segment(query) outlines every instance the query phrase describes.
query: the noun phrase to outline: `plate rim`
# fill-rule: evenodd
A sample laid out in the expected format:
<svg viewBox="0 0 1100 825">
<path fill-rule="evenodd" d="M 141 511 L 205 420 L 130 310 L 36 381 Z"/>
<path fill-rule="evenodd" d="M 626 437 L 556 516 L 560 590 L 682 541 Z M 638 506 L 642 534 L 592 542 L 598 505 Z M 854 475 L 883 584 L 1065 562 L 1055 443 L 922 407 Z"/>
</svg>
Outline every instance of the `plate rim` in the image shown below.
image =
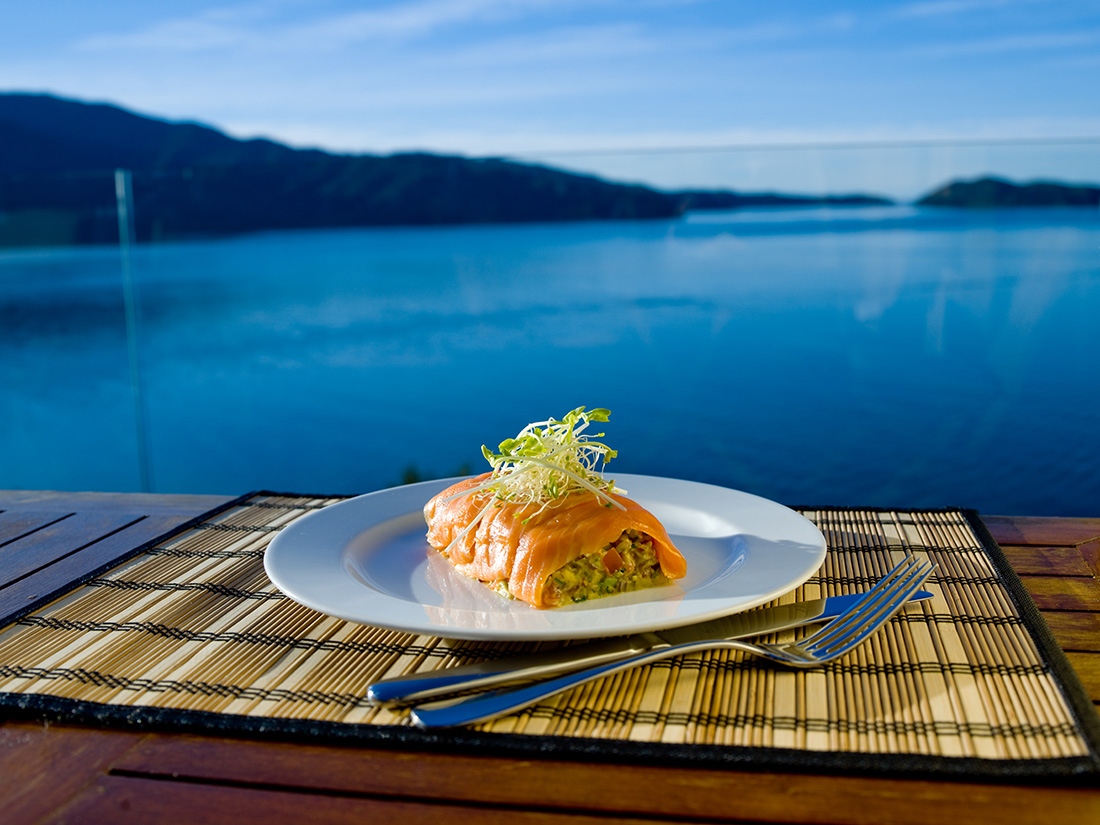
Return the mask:
<svg viewBox="0 0 1100 825">
<path fill-rule="evenodd" d="M 360 508 L 385 497 L 414 497 L 414 491 L 433 489 L 437 492 L 468 476 L 458 476 L 381 489 L 347 498 L 301 516 L 276 533 L 263 554 L 264 568 L 269 580 L 287 598 L 326 615 L 361 624 L 402 632 L 462 640 L 487 641 L 543 641 L 593 639 L 679 627 L 735 614 L 774 600 L 804 583 L 820 568 L 827 552 L 827 543 L 820 529 L 802 514 L 785 505 L 752 493 L 706 482 L 638 474 L 615 474 L 615 479 L 632 494 L 630 488 L 634 483 L 708 488 L 722 495 L 732 494 L 765 509 L 773 509 L 813 531 L 815 559 L 783 585 L 781 592 L 770 591 L 728 608 L 667 616 L 648 622 L 631 622 L 623 625 L 578 627 L 554 627 L 511 629 L 473 627 L 434 622 L 426 616 L 422 621 L 389 621 L 375 612 L 368 618 L 316 599 L 308 592 L 303 592 L 283 574 L 286 553 L 294 560 L 300 551 L 294 545 L 299 533 L 307 533 L 333 517 L 334 513 Z M 350 544 L 373 526 L 414 514 L 415 509 L 396 509 L 383 518 L 365 519 L 361 529 L 347 536 L 339 548 L 331 547 L 327 550 L 342 561 Z M 359 583 L 386 603 L 399 601 L 401 605 L 411 607 L 419 603 L 398 598 Z M 601 607 L 592 607 L 584 615 L 591 618 L 590 625 L 598 625 Z M 420 508 L 434 493 L 421 492 L 415 497 Z M 551 616 L 553 611 L 537 611 Z M 342 568 L 338 574 L 349 576 Z"/>
</svg>

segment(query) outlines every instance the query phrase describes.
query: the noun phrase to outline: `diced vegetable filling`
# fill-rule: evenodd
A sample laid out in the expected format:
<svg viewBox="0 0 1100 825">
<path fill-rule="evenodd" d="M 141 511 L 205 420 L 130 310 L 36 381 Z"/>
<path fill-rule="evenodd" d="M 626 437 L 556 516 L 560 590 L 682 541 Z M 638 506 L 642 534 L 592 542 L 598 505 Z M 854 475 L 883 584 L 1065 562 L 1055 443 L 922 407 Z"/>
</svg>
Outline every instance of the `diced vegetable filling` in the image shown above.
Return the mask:
<svg viewBox="0 0 1100 825">
<path fill-rule="evenodd" d="M 544 595 L 549 606 L 558 606 L 571 602 L 579 602 L 656 585 L 668 583 L 669 579 L 662 574 L 653 543 L 648 536 L 633 530 L 627 530 L 615 541 L 600 550 L 577 558 L 551 574 L 545 586 Z"/>
</svg>

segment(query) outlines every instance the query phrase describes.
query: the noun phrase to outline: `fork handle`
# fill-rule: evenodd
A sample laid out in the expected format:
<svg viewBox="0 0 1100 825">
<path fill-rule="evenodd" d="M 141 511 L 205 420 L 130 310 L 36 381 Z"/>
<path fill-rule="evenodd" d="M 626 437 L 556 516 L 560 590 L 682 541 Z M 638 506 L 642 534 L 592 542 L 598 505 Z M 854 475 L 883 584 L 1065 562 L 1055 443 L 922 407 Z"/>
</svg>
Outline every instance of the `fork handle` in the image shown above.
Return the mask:
<svg viewBox="0 0 1100 825">
<path fill-rule="evenodd" d="M 414 708 L 411 713 L 412 722 L 419 728 L 449 727 L 485 721 L 521 709 L 560 692 L 604 676 L 644 664 L 689 653 L 718 648 L 729 648 L 758 652 L 757 646 L 734 640 L 724 639 L 698 641 L 656 649 L 628 658 L 592 667 L 552 679 L 517 688 L 501 689 L 462 699 L 426 704 Z"/>
</svg>

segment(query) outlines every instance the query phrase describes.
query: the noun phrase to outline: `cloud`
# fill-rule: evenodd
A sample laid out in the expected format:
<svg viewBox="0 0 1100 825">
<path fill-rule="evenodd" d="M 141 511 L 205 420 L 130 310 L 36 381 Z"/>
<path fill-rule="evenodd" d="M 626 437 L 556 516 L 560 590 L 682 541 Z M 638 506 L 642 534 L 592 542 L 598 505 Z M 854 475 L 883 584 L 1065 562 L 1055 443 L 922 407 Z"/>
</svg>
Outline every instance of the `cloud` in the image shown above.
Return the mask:
<svg viewBox="0 0 1100 825">
<path fill-rule="evenodd" d="M 1100 43 L 1100 29 L 1081 31 L 1033 33 L 1015 35 L 1007 35 L 983 39 L 926 45 L 912 49 L 910 53 L 938 57 L 999 54 L 1018 52 L 1056 52 L 1082 46 L 1092 46 Z"/>
<path fill-rule="evenodd" d="M 127 49 L 189 52 L 241 48 L 257 51 L 311 50 L 343 47 L 372 40 L 403 39 L 426 36 L 445 27 L 474 22 L 495 22 L 529 14 L 551 4 L 546 0 L 423 0 L 410 3 L 398 2 L 379 8 L 288 20 L 287 7 L 277 2 L 246 5 L 202 12 L 195 16 L 161 21 L 136 31 L 88 36 L 77 43 L 77 48 L 92 51 Z"/>
<path fill-rule="evenodd" d="M 574 26 L 555 28 L 535 33 L 506 37 L 491 41 L 458 46 L 439 55 L 437 59 L 451 64 L 493 66 L 519 63 L 604 60 L 632 55 L 641 55 L 670 49 L 670 42 L 646 34 L 640 26 L 630 23 L 612 23 L 586 26 Z"/>
<path fill-rule="evenodd" d="M 857 27 L 859 20 L 848 13 L 796 16 L 745 15 L 725 16 L 716 24 L 670 13 L 654 16 L 638 12 L 648 7 L 612 0 L 420 0 L 413 2 L 392 2 L 382 7 L 317 14 L 308 4 L 287 0 L 260 0 L 250 3 L 201 11 L 191 16 L 163 19 L 136 30 L 94 33 L 75 42 L 77 52 L 155 51 L 181 54 L 219 51 L 251 54 L 335 51 L 369 43 L 408 43 L 445 35 L 449 38 L 439 48 L 469 54 L 484 45 L 504 57 L 526 60 L 576 56 L 597 57 L 609 47 L 636 53 L 758 45 L 847 33 Z"/>
<path fill-rule="evenodd" d="M 93 51 L 111 51 L 122 49 L 161 51 L 205 51 L 213 49 L 226 49 L 244 45 L 251 39 L 247 33 L 236 27 L 209 19 L 199 19 L 165 21 L 142 31 L 130 34 L 92 36 L 77 43 L 77 49 Z"/>
<path fill-rule="evenodd" d="M 144 50 L 182 52 L 230 49 L 245 46 L 257 39 L 259 29 L 279 12 L 279 4 L 275 2 L 251 4 L 205 10 L 192 17 L 163 20 L 136 31 L 92 34 L 78 40 L 73 47 L 78 51 L 91 51 Z"/>
<path fill-rule="evenodd" d="M 930 0 L 926 2 L 919 2 L 901 7 L 896 12 L 896 16 L 904 18 L 925 18 L 955 16 L 962 14 L 967 14 L 1035 3 L 1043 0 Z"/>
<path fill-rule="evenodd" d="M 521 0 L 423 0 L 417 3 L 398 3 L 382 9 L 352 12 L 323 19 L 287 32 L 294 40 L 325 42 L 351 42 L 386 37 L 422 36 L 447 26 L 475 21 L 483 22 L 500 20 L 545 5 L 541 0 L 528 2 Z"/>
</svg>

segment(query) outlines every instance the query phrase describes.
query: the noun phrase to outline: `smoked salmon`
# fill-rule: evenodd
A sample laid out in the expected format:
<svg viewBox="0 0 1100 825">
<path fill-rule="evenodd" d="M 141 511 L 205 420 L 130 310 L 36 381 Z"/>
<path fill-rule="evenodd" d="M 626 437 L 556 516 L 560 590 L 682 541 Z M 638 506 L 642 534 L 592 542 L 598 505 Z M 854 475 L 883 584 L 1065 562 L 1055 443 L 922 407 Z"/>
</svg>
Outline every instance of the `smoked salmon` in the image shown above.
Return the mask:
<svg viewBox="0 0 1100 825">
<path fill-rule="evenodd" d="M 620 494 L 573 491 L 549 502 L 519 503 L 502 500 L 483 486 L 492 474 L 488 473 L 458 482 L 431 499 L 424 507 L 428 543 L 447 557 L 458 572 L 541 609 L 667 582 L 685 576 L 687 563 L 658 519 L 637 503 Z"/>
</svg>

